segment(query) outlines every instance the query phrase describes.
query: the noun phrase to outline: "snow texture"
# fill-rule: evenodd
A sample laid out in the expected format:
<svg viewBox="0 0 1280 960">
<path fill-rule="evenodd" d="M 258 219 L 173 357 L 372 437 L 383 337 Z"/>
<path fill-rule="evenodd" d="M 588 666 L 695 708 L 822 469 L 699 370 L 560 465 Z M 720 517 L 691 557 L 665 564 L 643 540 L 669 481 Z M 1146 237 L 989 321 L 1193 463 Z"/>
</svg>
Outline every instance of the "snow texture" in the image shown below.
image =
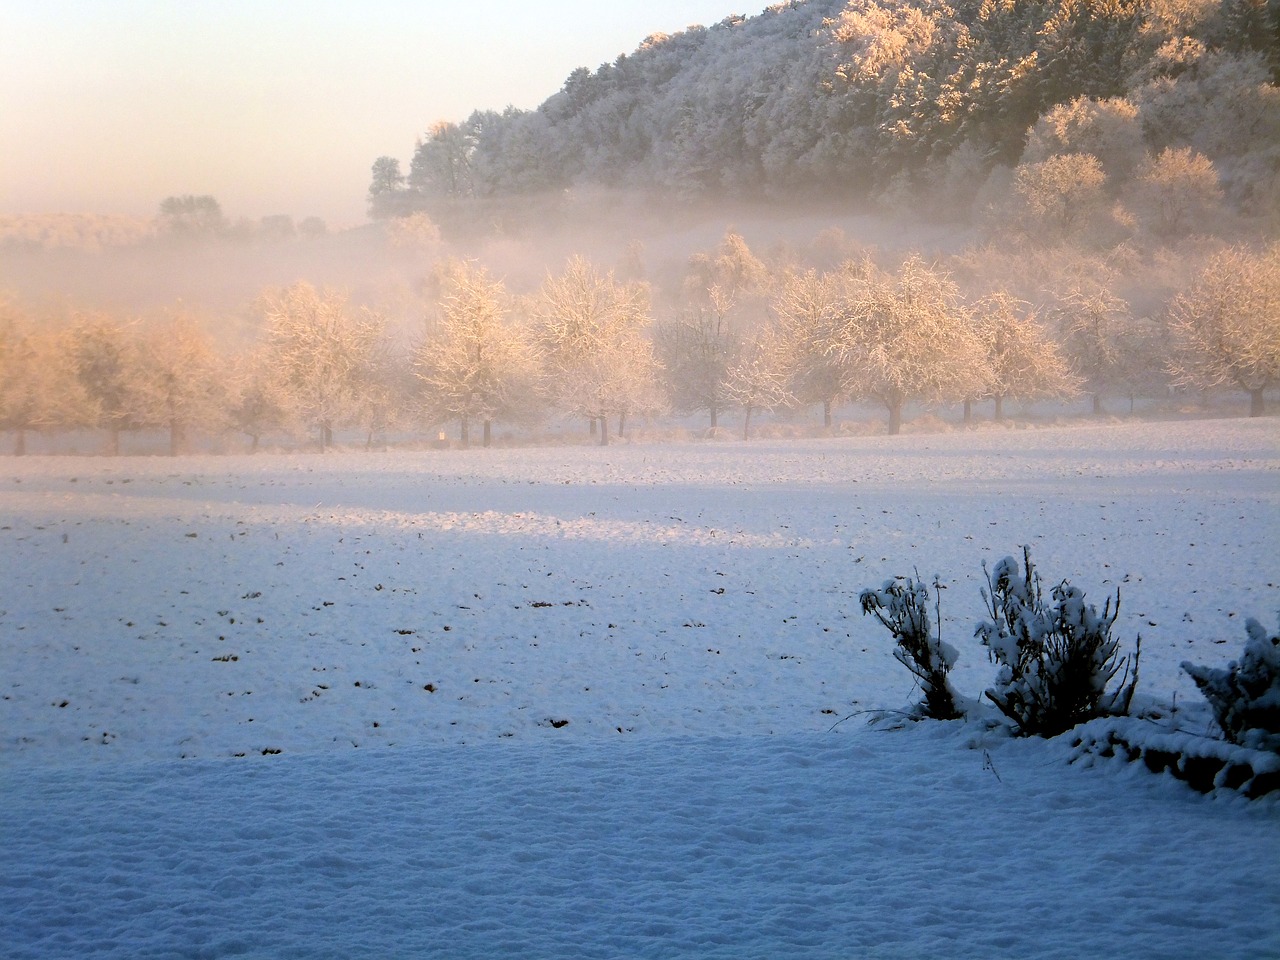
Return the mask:
<svg viewBox="0 0 1280 960">
<path fill-rule="evenodd" d="M 1014 740 L 974 723 L 921 723 L 886 732 L 849 715 L 918 698 L 882 627 L 858 613 L 858 592 L 918 567 L 949 576 L 939 633 L 960 652 L 950 678 L 962 693 L 984 690 L 993 669 L 971 630 L 981 616 L 981 567 L 1030 542 L 1038 564 L 1104 591 L 1125 585 L 1117 636 L 1144 635 L 1141 703 L 1180 704 L 1163 722 L 1175 737 L 1213 729 L 1181 661 L 1223 663 L 1237 652 L 1244 619 L 1280 608 L 1276 554 L 1280 453 L 1274 421 L 1257 419 L 770 443 L 236 458 L 7 460 L 0 469 L 0 534 L 6 573 L 0 604 L 0 950 L 6 958 L 315 957 L 1256 957 L 1280 955 L 1280 802 L 1221 792 L 1202 797 L 1170 777 L 1112 760 L 1072 765 L 1069 740 Z"/>
</svg>

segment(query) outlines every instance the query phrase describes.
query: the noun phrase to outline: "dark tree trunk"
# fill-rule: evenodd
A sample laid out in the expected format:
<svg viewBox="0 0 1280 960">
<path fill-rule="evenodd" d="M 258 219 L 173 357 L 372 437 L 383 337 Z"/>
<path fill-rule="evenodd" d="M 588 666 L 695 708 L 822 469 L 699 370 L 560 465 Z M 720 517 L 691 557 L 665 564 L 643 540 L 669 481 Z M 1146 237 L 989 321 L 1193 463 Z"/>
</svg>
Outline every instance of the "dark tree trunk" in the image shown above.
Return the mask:
<svg viewBox="0 0 1280 960">
<path fill-rule="evenodd" d="M 716 405 L 712 404 L 709 409 L 710 415 L 710 430 L 712 434 L 717 430 L 718 422 L 718 409 Z"/>
<path fill-rule="evenodd" d="M 469 417 L 463 416 L 460 420 L 460 444 L 464 449 L 469 447 L 470 438 L 469 425 Z"/>
<path fill-rule="evenodd" d="M 13 451 L 13 456 L 24 456 L 26 453 L 26 430 L 20 427 L 16 429 L 16 433 Z"/>
<path fill-rule="evenodd" d="M 994 413 L 994 419 L 997 421 L 1002 421 L 1004 417 L 1003 405 L 1004 399 L 1003 395 L 996 395 L 994 399 L 995 406 Z"/>
<path fill-rule="evenodd" d="M 597 419 L 592 417 L 589 421 L 589 435 L 593 437 L 597 436 L 598 430 Z"/>
<path fill-rule="evenodd" d="M 749 439 L 749 434 L 752 411 L 752 407 L 748 405 L 745 408 L 743 439 L 745 441 Z"/>
<path fill-rule="evenodd" d="M 1095 393 L 1092 397 L 1092 413 L 1099 416 L 1104 414 L 1105 412 L 1103 407 L 1101 394 Z"/>
<path fill-rule="evenodd" d="M 260 436 L 255 433 L 250 435 L 251 437 L 251 442 L 249 450 L 251 454 L 258 452 L 260 441 Z"/>
<path fill-rule="evenodd" d="M 484 448 L 490 447 L 492 442 L 492 421 L 486 418 L 483 422 L 483 438 L 482 443 Z"/>
<path fill-rule="evenodd" d="M 320 426 L 320 450 L 323 454 L 333 443 L 332 429 L 332 424 L 328 421 L 323 421 Z"/>
<path fill-rule="evenodd" d="M 891 435 L 897 435 L 901 433 L 902 415 L 902 402 L 887 403 L 889 415 L 888 426 L 888 433 Z"/>
<path fill-rule="evenodd" d="M 599 424 L 599 434 L 600 438 L 599 443 L 600 446 L 607 446 L 609 442 L 609 438 L 608 419 L 606 414 L 598 418 Z M 596 420 L 593 419 L 592 423 L 595 424 Z"/>
<path fill-rule="evenodd" d="M 1264 392 L 1263 388 L 1249 390 L 1250 398 L 1250 417 L 1259 417 L 1264 415 Z"/>
<path fill-rule="evenodd" d="M 973 418 L 972 411 L 972 400 L 967 398 L 963 401 L 963 424 L 969 427 L 972 423 Z M 997 397 L 997 406 L 999 401 Z"/>
<path fill-rule="evenodd" d="M 624 438 L 625 434 L 626 417 L 626 413 L 624 412 L 619 414 L 619 421 L 617 435 L 620 438 Z"/>
<path fill-rule="evenodd" d="M 832 413 L 832 401 L 826 398 L 823 402 L 823 424 L 825 429 L 830 430 L 833 422 Z"/>
<path fill-rule="evenodd" d="M 120 452 L 120 438 L 121 432 L 120 428 L 116 426 L 108 427 L 108 436 L 107 455 L 114 457 L 119 456 Z"/>
</svg>

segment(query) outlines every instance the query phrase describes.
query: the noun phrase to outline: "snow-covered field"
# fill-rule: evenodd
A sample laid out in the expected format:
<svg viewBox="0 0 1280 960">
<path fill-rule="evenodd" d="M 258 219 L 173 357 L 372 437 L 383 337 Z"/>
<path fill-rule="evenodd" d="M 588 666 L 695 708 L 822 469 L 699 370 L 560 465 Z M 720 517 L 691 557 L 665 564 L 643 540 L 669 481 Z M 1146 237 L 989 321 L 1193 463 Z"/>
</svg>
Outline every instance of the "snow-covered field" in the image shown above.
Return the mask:
<svg viewBox="0 0 1280 960">
<path fill-rule="evenodd" d="M 0 837 L 0 955 L 7 957 L 1247 957 L 1280 956 L 1280 801 L 1197 795 L 1178 782 L 1114 762 L 1068 765 L 1068 744 L 1010 740 L 975 723 L 868 729 L 857 710 L 905 705 L 916 696 L 885 631 L 857 612 L 856 593 L 895 574 L 942 575 L 944 636 L 962 651 L 955 686 L 976 696 L 993 673 L 971 630 L 981 613 L 982 566 L 1028 544 L 1046 579 L 1069 578 L 1097 602 L 1121 588 L 1120 636 L 1143 635 L 1141 702 L 1180 706 L 1168 723 L 1203 731 L 1205 716 L 1179 662 L 1223 663 L 1240 653 L 1247 615 L 1273 626 L 1280 606 L 1280 429 L 1268 418 L 769 442 L 173 459 L 28 458 L 0 462 Z"/>
</svg>

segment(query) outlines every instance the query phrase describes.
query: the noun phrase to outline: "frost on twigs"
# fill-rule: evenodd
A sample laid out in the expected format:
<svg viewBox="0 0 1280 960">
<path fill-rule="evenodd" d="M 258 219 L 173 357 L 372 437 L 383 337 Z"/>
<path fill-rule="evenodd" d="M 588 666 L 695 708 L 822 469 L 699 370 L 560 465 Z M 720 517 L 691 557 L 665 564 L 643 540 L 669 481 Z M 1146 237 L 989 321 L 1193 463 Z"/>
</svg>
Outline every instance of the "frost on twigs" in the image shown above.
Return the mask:
<svg viewBox="0 0 1280 960">
<path fill-rule="evenodd" d="M 986 691 L 987 697 L 1015 724 L 1018 735 L 1056 736 L 1078 724 L 1100 716 L 1127 714 L 1137 682 L 1141 637 L 1132 656 L 1120 656 L 1118 641 L 1110 635 L 1119 611 L 1119 592 L 1108 598 L 1101 612 L 1084 601 L 1084 592 L 1065 580 L 1053 588 L 1047 603 L 1043 595 L 1042 581 L 1030 558 L 1029 548 L 1024 547 L 1024 567 L 1014 557 L 1006 557 L 989 570 L 984 566 L 988 587 L 981 592 L 992 618 L 979 624 L 975 632 L 999 668 L 994 686 Z M 1118 686 L 1108 691 L 1108 686 L 1123 669 Z"/>
<path fill-rule="evenodd" d="M 1280 633 L 1270 636 L 1257 620 L 1250 618 L 1246 624 L 1247 640 L 1240 661 L 1231 661 L 1225 669 L 1211 668 L 1183 662 L 1181 668 L 1189 674 L 1208 702 L 1227 740 L 1235 744 L 1280 752 Z"/>
<path fill-rule="evenodd" d="M 893 635 L 897 645 L 893 656 L 918 679 L 924 698 L 912 709 L 912 716 L 918 719 L 950 720 L 964 716 L 947 675 L 959 656 L 954 648 L 943 641 L 934 629 L 934 620 L 940 621 L 940 599 L 934 601 L 934 618 L 930 614 L 930 587 L 916 579 L 898 577 L 886 582 L 880 590 L 864 590 L 859 597 L 863 614 L 873 614 Z M 941 586 L 935 577 L 935 597 Z"/>
</svg>

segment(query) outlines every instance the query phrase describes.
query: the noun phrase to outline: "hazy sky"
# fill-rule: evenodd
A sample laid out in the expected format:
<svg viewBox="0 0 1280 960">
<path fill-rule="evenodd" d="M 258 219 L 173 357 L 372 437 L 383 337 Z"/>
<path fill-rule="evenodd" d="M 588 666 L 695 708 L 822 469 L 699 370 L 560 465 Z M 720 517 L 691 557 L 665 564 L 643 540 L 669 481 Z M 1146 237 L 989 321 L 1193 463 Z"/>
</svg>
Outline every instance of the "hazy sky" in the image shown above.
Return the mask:
<svg viewBox="0 0 1280 960">
<path fill-rule="evenodd" d="M 379 155 L 399 156 L 406 171 L 416 136 L 437 119 L 462 120 L 475 109 L 536 106 L 558 89 L 573 68 L 611 62 L 654 32 L 674 33 L 693 23 L 712 24 L 734 12 L 757 14 L 765 3 L 728 0 L 417 0 L 0 0 L 0 213 L 59 212 L 154 214 L 161 199 L 174 194 L 213 194 L 228 216 L 319 215 L 336 227 L 362 221 L 371 164 Z"/>
</svg>

